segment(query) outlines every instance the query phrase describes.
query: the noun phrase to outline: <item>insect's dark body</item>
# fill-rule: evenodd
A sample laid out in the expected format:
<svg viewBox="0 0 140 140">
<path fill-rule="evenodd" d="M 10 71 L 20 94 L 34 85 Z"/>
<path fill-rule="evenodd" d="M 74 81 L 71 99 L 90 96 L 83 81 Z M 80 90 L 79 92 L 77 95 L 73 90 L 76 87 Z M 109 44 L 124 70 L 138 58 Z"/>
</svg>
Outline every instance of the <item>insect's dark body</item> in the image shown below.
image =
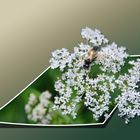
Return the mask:
<svg viewBox="0 0 140 140">
<path fill-rule="evenodd" d="M 84 61 L 84 66 L 83 64 L 84 69 L 89 69 L 91 63 L 96 59 L 98 50 L 99 50 L 99 47 L 93 47 L 92 49 L 88 51 L 88 56 Z"/>
</svg>

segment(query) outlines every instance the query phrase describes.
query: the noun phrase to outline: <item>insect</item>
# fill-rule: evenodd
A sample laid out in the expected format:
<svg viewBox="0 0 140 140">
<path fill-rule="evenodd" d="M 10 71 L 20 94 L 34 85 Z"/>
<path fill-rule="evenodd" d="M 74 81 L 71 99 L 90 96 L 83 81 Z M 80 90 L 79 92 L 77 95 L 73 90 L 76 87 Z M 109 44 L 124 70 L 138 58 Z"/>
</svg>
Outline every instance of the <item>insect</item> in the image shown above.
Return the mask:
<svg viewBox="0 0 140 140">
<path fill-rule="evenodd" d="M 86 59 L 84 61 L 84 66 L 83 64 L 84 69 L 89 69 L 91 63 L 97 58 L 97 54 L 100 48 L 98 47 L 94 47 L 88 51 L 88 55 Z"/>
</svg>

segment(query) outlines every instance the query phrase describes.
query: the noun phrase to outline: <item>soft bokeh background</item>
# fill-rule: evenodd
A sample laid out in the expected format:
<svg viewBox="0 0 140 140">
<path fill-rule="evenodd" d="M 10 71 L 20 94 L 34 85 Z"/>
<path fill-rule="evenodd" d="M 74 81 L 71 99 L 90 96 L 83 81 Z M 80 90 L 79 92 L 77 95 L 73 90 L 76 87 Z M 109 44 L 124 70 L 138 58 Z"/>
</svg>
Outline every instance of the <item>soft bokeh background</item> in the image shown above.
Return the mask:
<svg viewBox="0 0 140 140">
<path fill-rule="evenodd" d="M 138 0 L 88 0 L 48 0 L 0 0 L 0 106 L 4 105 L 8 101 L 20 91 L 45 69 L 49 66 L 48 62 L 52 50 L 64 47 L 72 49 L 75 45 L 81 41 L 80 30 L 86 26 L 93 28 L 95 27 L 100 29 L 111 41 L 114 41 L 120 45 L 127 46 L 130 54 L 140 54 L 140 40 L 139 42 L 140 34 L 140 1 Z M 59 139 L 64 138 L 75 138 L 86 139 L 87 137 L 96 138 L 120 138 L 131 139 L 140 136 L 138 132 L 139 128 L 140 120 L 133 121 L 132 125 L 125 126 L 122 120 L 114 115 L 114 116 L 107 126 L 107 128 L 74 128 L 65 129 L 61 128 L 45 129 L 0 129 L 0 137 L 4 139 L 3 137 L 19 139 L 23 135 L 23 139 L 27 138 L 42 139 L 55 138 Z"/>
</svg>

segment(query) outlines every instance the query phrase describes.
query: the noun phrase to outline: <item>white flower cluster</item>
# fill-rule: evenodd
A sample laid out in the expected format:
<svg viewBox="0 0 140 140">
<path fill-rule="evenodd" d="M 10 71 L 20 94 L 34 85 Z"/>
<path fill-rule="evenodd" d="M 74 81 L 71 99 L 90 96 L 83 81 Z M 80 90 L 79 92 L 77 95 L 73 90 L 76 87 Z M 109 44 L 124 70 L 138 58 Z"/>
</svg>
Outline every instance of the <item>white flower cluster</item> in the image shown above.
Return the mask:
<svg viewBox="0 0 140 140">
<path fill-rule="evenodd" d="M 88 45 L 86 45 L 82 43 L 77 47 L 74 47 L 74 53 L 69 53 L 67 49 L 63 48 L 59 50 L 57 50 L 53 52 L 52 53 L 52 58 L 50 60 L 50 65 L 52 69 L 58 68 L 62 71 L 64 71 L 64 68 L 68 67 L 72 68 L 73 66 L 72 62 L 73 63 L 74 61 L 76 65 L 77 63 L 77 68 L 80 64 L 80 66 L 83 66 L 83 60 L 85 56 L 87 53 L 87 52 L 90 48 L 90 46 Z M 79 60 L 81 61 L 79 64 Z"/>
<path fill-rule="evenodd" d="M 51 66 L 54 70 L 54 68 L 58 68 L 58 67 L 62 70 L 63 70 L 67 63 L 68 64 L 69 63 L 68 59 L 69 55 L 69 53 L 67 49 L 63 48 L 61 50 L 57 50 L 52 53 L 52 57 L 53 56 L 50 60 Z"/>
<path fill-rule="evenodd" d="M 51 120 L 52 119 L 50 114 L 50 110 L 49 105 L 50 107 L 50 103 L 49 99 L 51 98 L 51 94 L 47 91 L 43 92 L 39 97 L 39 99 L 36 95 L 35 97 L 35 94 L 31 93 L 29 97 L 29 100 L 25 107 L 25 111 L 28 115 L 28 117 L 27 115 L 28 119 L 36 123 L 47 124 L 49 124 Z"/>
<path fill-rule="evenodd" d="M 130 64 L 134 66 L 130 69 L 129 68 L 128 74 L 127 74 L 120 76 L 116 82 L 121 90 L 121 96 L 120 94 L 116 100 L 117 104 L 118 104 L 118 108 L 120 113 L 119 114 L 120 117 L 125 117 L 125 122 L 128 123 L 130 119 L 135 117 L 136 116 L 140 116 L 140 91 L 138 91 L 138 88 L 140 88 L 140 84 L 139 86 L 140 80 L 140 59 L 137 59 L 137 61 L 130 61 Z"/>
<path fill-rule="evenodd" d="M 113 93 L 116 87 L 115 82 L 115 78 L 114 76 L 110 76 L 103 74 L 99 75 L 98 76 L 98 77 L 94 79 L 91 79 L 87 78 L 86 82 L 85 97 L 85 101 L 84 103 L 93 114 L 93 118 L 97 120 L 102 116 L 104 116 L 106 118 L 108 115 L 109 110 L 109 106 L 111 102 L 110 100 L 111 98 L 111 93 Z"/>
<path fill-rule="evenodd" d="M 83 67 L 85 58 L 87 57 L 88 53 L 88 52 L 92 47 L 94 47 L 89 44 L 84 45 L 86 44 L 81 43 L 78 47 L 74 47 L 74 52 L 70 53 L 66 50 L 66 55 L 62 54 L 64 53 L 64 49 L 60 50 L 56 50 L 56 51 L 52 53 L 53 59 L 52 57 L 50 61 L 51 67 L 52 69 L 57 68 L 61 68 L 59 69 L 63 72 L 62 77 L 60 77 L 55 83 L 55 89 L 59 94 L 59 95 L 55 97 L 55 99 L 53 109 L 56 110 L 60 109 L 63 112 L 61 113 L 66 115 L 70 114 L 73 118 L 76 118 L 77 114 L 77 106 L 80 102 L 84 100 L 84 104 L 93 114 L 93 118 L 97 120 L 102 116 L 106 117 L 109 111 L 109 108 L 111 96 L 110 93 L 113 93 L 116 86 L 114 80 L 115 82 L 115 77 L 113 76 L 105 75 L 104 73 L 101 75 L 97 75 L 97 78 L 89 77 L 90 69 L 86 71 Z M 127 56 L 126 51 L 125 53 L 125 48 L 121 47 L 120 48 L 114 43 L 110 44 L 112 45 L 107 45 L 98 52 L 99 54 L 95 63 L 100 65 L 100 68 L 104 71 L 111 71 L 115 73 L 119 71 L 120 71 L 122 65 L 124 64 L 125 60 L 124 60 Z M 101 33 L 98 29 L 92 30 L 88 28 L 82 30 L 82 36 L 91 42 L 95 44 L 93 45 L 99 47 L 103 44 L 107 43 L 108 41 Z M 59 58 L 58 56 L 59 53 Z"/>
<path fill-rule="evenodd" d="M 89 41 L 89 42 L 93 44 L 93 46 L 100 46 L 104 44 L 108 43 L 108 39 L 104 37 L 104 36 L 101 32 L 101 31 L 97 29 L 93 30 L 87 27 L 84 29 L 82 29 L 81 33 L 82 37 Z"/>
<path fill-rule="evenodd" d="M 59 92 L 59 96 L 56 96 L 55 99 L 54 111 L 55 110 L 59 109 L 63 112 L 61 113 L 66 115 L 68 114 L 72 115 L 73 118 L 76 118 L 77 113 L 76 112 L 76 106 L 81 100 L 83 93 L 84 95 L 85 89 L 83 85 L 85 84 L 85 77 L 87 72 L 83 69 L 83 60 L 89 48 L 89 46 L 88 45 L 80 44 L 79 47 L 75 47 L 74 49 L 74 53 L 70 54 L 71 55 L 67 58 L 73 58 L 69 60 L 69 64 L 70 65 L 64 66 L 68 68 L 64 70 L 66 71 L 63 71 L 62 77 L 56 81 L 55 86 L 55 90 Z"/>
<path fill-rule="evenodd" d="M 124 47 L 117 47 L 117 44 L 113 43 L 108 45 L 106 46 L 108 47 L 104 47 L 100 49 L 102 50 L 98 53 L 98 56 L 96 62 L 97 64 L 101 64 L 101 69 L 106 72 L 111 72 L 116 73 L 122 69 L 120 68 L 124 65 L 125 61 L 124 61 L 128 56 L 128 54 L 126 52 L 126 48 Z"/>
</svg>

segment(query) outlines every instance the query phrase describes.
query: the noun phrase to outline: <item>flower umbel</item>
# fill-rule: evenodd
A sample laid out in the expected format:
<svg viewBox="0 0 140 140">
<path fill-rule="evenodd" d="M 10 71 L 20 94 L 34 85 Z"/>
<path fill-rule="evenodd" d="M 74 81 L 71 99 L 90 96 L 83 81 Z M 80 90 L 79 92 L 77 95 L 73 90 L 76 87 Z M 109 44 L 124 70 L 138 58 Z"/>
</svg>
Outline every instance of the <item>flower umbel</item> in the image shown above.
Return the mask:
<svg viewBox="0 0 140 140">
<path fill-rule="evenodd" d="M 64 61 L 68 63 L 64 65 L 62 65 L 65 70 L 63 68 L 63 72 L 62 77 L 59 77 L 58 81 L 56 81 L 55 85 L 55 89 L 59 94 L 55 98 L 55 102 L 54 109 L 59 109 L 61 110 L 63 114 L 68 115 L 66 114 L 72 115 L 73 118 L 76 118 L 78 112 L 77 111 L 77 105 L 81 103 L 79 102 L 84 102 L 84 104 L 93 114 L 93 118 L 97 120 L 102 116 L 107 117 L 109 110 L 112 98 L 112 94 L 114 94 L 115 89 L 120 87 L 117 83 L 118 79 L 116 78 L 114 74 L 119 73 L 124 65 L 125 63 L 125 59 L 127 59 L 128 55 L 126 52 L 126 48 L 124 47 L 118 47 L 116 43 L 108 44 L 108 41 L 101 32 L 97 29 L 93 30 L 89 28 L 84 28 L 81 33 L 82 37 L 86 39 L 89 43 L 88 44 L 84 44 L 82 43 L 78 46 L 74 48 L 74 52 L 72 53 L 66 53 L 70 55 L 66 58 L 62 56 L 60 62 Z M 95 61 L 95 64 L 93 61 L 92 65 L 94 68 L 94 65 L 98 65 L 102 72 L 103 73 L 95 76 L 96 77 L 91 77 L 90 74 L 90 68 L 89 70 L 85 70 L 83 69 L 83 65 L 84 61 L 83 61 L 88 53 L 89 49 L 93 47 L 94 46 L 101 47 L 101 48 Z M 55 65 L 51 63 L 51 68 L 55 68 L 52 66 Z M 54 58 L 52 59 L 56 59 L 58 58 Z M 60 65 L 60 69 L 62 70 Z"/>
<path fill-rule="evenodd" d="M 96 62 L 96 63 L 101 65 L 101 68 L 103 71 L 116 73 L 120 71 L 122 66 L 124 65 L 125 61 L 125 60 L 128 56 L 128 54 L 126 52 L 126 48 L 124 47 L 118 47 L 116 43 L 111 43 L 113 44 L 110 44 L 105 47 L 101 48 L 101 50 L 98 55 Z"/>
<path fill-rule="evenodd" d="M 138 88 L 140 88 L 140 84 L 139 86 L 140 80 L 140 59 L 137 59 L 137 61 L 132 61 L 128 62 L 133 66 L 130 70 L 129 68 L 128 74 L 122 75 L 120 75 L 120 76 L 117 81 L 116 81 L 119 86 L 120 89 L 122 93 L 116 99 L 117 105 L 118 103 L 118 108 L 120 113 L 119 114 L 120 117 L 125 117 L 125 122 L 128 123 L 130 119 L 136 117 L 136 116 L 140 116 L 140 91 L 138 91 Z"/>
<path fill-rule="evenodd" d="M 93 30 L 87 27 L 84 29 L 82 29 L 81 33 L 82 37 L 89 41 L 93 46 L 100 46 L 104 44 L 108 43 L 108 39 L 104 37 L 104 36 L 101 32 L 100 30 L 96 29 Z"/>
<path fill-rule="evenodd" d="M 51 120 L 52 119 L 50 114 L 50 110 L 49 105 L 50 107 L 51 103 L 49 100 L 51 98 L 51 94 L 47 91 L 44 92 L 38 97 L 34 95 L 36 94 L 32 93 L 30 94 L 28 103 L 26 104 L 25 109 L 25 110 L 28 115 L 29 116 L 27 116 L 29 120 L 33 121 L 34 123 L 49 124 Z"/>
</svg>

